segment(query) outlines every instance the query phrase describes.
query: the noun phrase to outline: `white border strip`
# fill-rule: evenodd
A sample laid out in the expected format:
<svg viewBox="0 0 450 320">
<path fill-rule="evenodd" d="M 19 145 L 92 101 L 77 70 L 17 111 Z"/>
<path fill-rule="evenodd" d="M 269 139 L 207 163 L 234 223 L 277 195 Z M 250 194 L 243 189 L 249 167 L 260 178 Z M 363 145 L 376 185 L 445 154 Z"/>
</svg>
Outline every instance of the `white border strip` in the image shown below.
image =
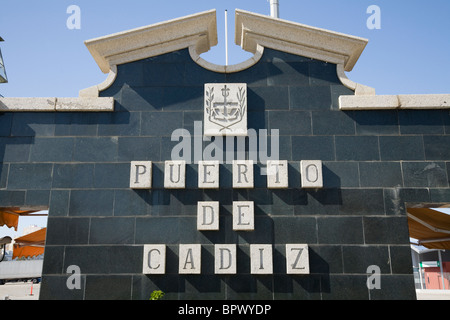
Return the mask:
<svg viewBox="0 0 450 320">
<path fill-rule="evenodd" d="M 379 95 L 372 96 L 368 95 L 342 96 L 339 97 L 339 104 L 340 110 L 373 110 L 396 109 L 450 109 L 450 94 L 427 94 L 425 95 Z"/>
<path fill-rule="evenodd" d="M 114 97 L 87 98 L 89 97 L 75 98 L 19 98 L 15 97 L 13 98 L 0 98 L 0 112 L 109 112 L 114 111 Z"/>
</svg>

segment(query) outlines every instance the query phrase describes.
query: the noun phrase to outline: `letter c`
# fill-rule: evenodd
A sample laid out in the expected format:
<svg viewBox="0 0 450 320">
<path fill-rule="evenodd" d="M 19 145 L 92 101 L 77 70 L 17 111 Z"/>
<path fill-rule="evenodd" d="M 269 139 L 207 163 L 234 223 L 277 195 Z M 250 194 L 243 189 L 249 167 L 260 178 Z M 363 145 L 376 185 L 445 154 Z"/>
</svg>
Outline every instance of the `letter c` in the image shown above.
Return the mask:
<svg viewBox="0 0 450 320">
<path fill-rule="evenodd" d="M 151 264 L 151 262 L 152 252 L 156 251 L 159 255 L 161 254 L 159 250 L 157 249 L 153 249 L 148 252 L 148 265 L 150 269 L 157 269 L 161 266 L 160 265 L 159 263 L 158 265 L 153 267 Z"/>
</svg>

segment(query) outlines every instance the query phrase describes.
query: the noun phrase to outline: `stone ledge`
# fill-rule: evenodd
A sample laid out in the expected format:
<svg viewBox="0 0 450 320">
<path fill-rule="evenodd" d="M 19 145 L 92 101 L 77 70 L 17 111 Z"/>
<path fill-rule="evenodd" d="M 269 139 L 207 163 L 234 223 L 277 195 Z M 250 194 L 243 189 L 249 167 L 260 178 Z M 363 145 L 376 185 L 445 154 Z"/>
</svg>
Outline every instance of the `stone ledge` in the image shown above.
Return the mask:
<svg viewBox="0 0 450 320">
<path fill-rule="evenodd" d="M 217 45 L 216 13 L 215 9 L 167 21 L 110 35 L 86 41 L 85 44 L 100 68 L 104 73 L 108 73 L 112 66 L 139 60 L 189 47 L 194 45 L 198 54 L 206 52 L 213 46 Z"/>
<path fill-rule="evenodd" d="M 339 106 L 340 110 L 374 110 L 397 109 L 450 109 L 450 94 L 425 94 L 423 95 L 387 95 L 361 96 L 357 95 L 353 96 L 339 96 Z"/>
<path fill-rule="evenodd" d="M 57 98 L 53 97 L 49 98 L 27 98 L 29 97 L 21 98 L 14 97 L 12 98 L 0 98 L 0 112 L 107 112 L 114 111 L 114 98 L 110 97 L 92 98 L 82 97 L 84 98 Z"/>
<path fill-rule="evenodd" d="M 360 57 L 368 42 L 367 39 L 313 27 L 306 25 L 289 21 L 257 14 L 242 10 L 236 9 L 235 25 L 236 23 L 235 43 L 243 48 L 243 50 L 254 53 L 256 57 L 260 47 L 265 47 L 330 63 L 337 64 L 338 77 L 345 86 L 354 91 L 356 95 L 375 95 L 375 89 L 370 87 L 353 82 L 347 78 L 344 71 L 351 71 Z"/>
<path fill-rule="evenodd" d="M 236 22 L 235 43 L 241 46 L 244 50 L 255 53 L 258 44 L 262 46 L 336 64 L 343 63 L 345 71 L 351 71 L 368 43 L 367 39 L 309 26 L 302 24 L 285 20 L 268 17 L 264 15 L 252 13 L 247 11 L 236 9 Z"/>
<path fill-rule="evenodd" d="M 92 86 L 88 88 L 80 90 L 79 93 L 79 97 L 82 98 L 95 98 L 99 97 L 99 92 L 108 89 L 114 82 L 117 76 L 117 65 L 112 65 L 107 78 L 104 82 L 103 82 L 97 85 Z"/>
</svg>

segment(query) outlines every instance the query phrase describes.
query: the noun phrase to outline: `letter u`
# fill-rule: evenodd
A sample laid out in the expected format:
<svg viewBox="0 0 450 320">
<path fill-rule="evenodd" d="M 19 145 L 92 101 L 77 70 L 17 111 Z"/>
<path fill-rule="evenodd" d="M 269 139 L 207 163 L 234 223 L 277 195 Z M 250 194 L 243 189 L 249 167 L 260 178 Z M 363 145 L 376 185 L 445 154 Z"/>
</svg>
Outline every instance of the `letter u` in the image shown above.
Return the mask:
<svg viewBox="0 0 450 320">
<path fill-rule="evenodd" d="M 181 164 L 178 164 L 178 168 L 177 181 L 174 181 L 173 176 L 173 166 L 175 165 L 171 164 L 169 165 L 170 169 L 170 179 L 172 183 L 178 183 L 180 181 L 181 175 Z"/>
</svg>

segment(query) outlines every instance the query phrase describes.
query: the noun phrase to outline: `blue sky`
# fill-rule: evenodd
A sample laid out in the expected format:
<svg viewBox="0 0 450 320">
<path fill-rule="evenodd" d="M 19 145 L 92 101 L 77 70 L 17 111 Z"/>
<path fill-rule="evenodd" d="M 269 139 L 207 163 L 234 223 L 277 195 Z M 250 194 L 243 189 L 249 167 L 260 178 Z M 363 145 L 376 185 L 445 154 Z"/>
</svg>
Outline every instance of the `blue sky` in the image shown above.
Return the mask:
<svg viewBox="0 0 450 320">
<path fill-rule="evenodd" d="M 230 65 L 246 60 L 250 55 L 234 44 L 234 12 L 236 8 L 269 15 L 269 0 L 191 0 L 170 0 L 160 1 L 146 0 L 110 1 L 64 0 L 2 0 L 1 5 L 0 34 L 6 41 L 0 44 L 5 62 L 9 83 L 0 85 L 0 93 L 6 97 L 77 97 L 79 90 L 103 82 L 106 77 L 100 70 L 82 42 L 86 40 L 211 9 L 217 10 L 219 44 L 202 57 L 217 64 L 225 64 L 224 43 L 224 10 L 228 9 L 229 23 Z M 378 94 L 413 94 L 450 93 L 448 77 L 450 73 L 450 20 L 448 16 L 450 9 L 450 0 L 417 1 L 389 0 L 280 0 L 280 18 L 313 26 L 366 38 L 370 41 L 353 71 L 347 74 L 351 80 L 376 88 Z M 366 12 L 369 5 L 378 5 L 381 10 L 381 30 L 369 30 L 365 23 L 371 15 Z M 71 30 L 66 27 L 66 21 L 70 16 L 66 9 L 71 5 L 78 5 L 81 11 L 81 30 Z"/>
<path fill-rule="evenodd" d="M 224 43 L 224 11 L 228 9 L 229 35 L 229 63 L 234 64 L 245 60 L 251 56 L 234 44 L 234 10 L 238 8 L 261 14 L 270 14 L 269 0 L 188 0 L 129 0 L 125 1 L 109 0 L 42 0 L 38 1 L 24 0 L 1 0 L 0 36 L 6 40 L 0 44 L 5 64 L 9 83 L 0 85 L 0 94 L 6 97 L 77 97 L 80 90 L 102 82 L 107 78 L 100 70 L 84 44 L 86 40 L 212 9 L 217 10 L 219 44 L 201 56 L 212 63 L 225 64 Z M 280 18 L 292 21 L 366 38 L 370 41 L 353 71 L 347 74 L 350 80 L 376 88 L 378 94 L 421 94 L 450 93 L 450 20 L 448 16 L 450 9 L 450 0 L 394 0 L 280 0 Z M 81 30 L 69 30 L 65 23 L 70 16 L 66 9 L 71 5 L 78 5 L 81 11 Z M 371 4 L 381 8 L 381 30 L 370 30 L 365 23 L 370 16 L 366 11 Z M 32 223 L 45 226 L 45 218 L 24 218 L 19 223 L 20 229 Z M 2 227 L 0 231 L 0 236 L 16 234 Z"/>
</svg>

